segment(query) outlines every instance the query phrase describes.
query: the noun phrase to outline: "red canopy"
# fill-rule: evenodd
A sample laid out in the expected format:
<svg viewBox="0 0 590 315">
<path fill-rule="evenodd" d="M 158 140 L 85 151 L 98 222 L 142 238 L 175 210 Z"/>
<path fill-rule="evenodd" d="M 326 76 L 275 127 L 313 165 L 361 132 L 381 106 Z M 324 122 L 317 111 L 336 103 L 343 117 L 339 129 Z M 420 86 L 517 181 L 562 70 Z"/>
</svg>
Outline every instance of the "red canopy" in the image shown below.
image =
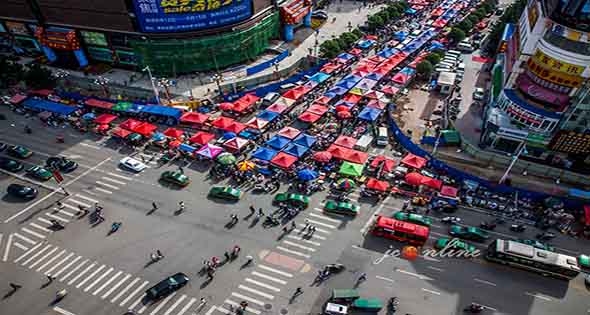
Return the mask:
<svg viewBox="0 0 590 315">
<path fill-rule="evenodd" d="M 363 164 L 367 161 L 368 157 L 368 154 L 364 152 L 354 150 L 350 150 L 349 154 L 343 159 L 346 160 L 350 162 L 359 164 Z"/>
<path fill-rule="evenodd" d="M 183 123 L 189 123 L 202 124 L 206 122 L 208 120 L 210 116 L 208 115 L 196 112 L 186 112 L 181 116 L 180 121 Z"/>
<path fill-rule="evenodd" d="M 335 158 L 341 160 L 345 159 L 346 156 L 349 155 L 351 150 L 347 148 L 332 144 L 327 150 L 328 152 L 332 154 L 333 158 Z"/>
<path fill-rule="evenodd" d="M 361 54 L 362 52 L 362 50 L 358 48 L 354 48 L 352 49 L 348 52 L 352 55 L 357 56 Z"/>
<path fill-rule="evenodd" d="M 424 176 L 416 172 L 412 172 L 405 175 L 405 182 L 413 186 L 419 186 L 422 184 L 423 178 Z"/>
<path fill-rule="evenodd" d="M 184 133 L 183 131 L 173 128 L 169 128 L 163 132 L 164 135 L 168 137 L 179 139 Z"/>
<path fill-rule="evenodd" d="M 357 141 L 358 140 L 352 137 L 342 135 L 338 137 L 334 143 L 335 144 L 343 147 L 350 148 L 352 149 L 356 143 Z"/>
<path fill-rule="evenodd" d="M 400 162 L 408 166 L 416 169 L 420 169 L 422 168 L 426 165 L 427 161 L 425 158 L 420 157 L 410 153 L 404 157 Z"/>
<path fill-rule="evenodd" d="M 196 143 L 202 145 L 203 145 L 215 138 L 215 135 L 214 135 L 210 133 L 200 131 L 191 137 L 188 141 L 192 143 Z"/>
<path fill-rule="evenodd" d="M 293 165 L 297 160 L 297 157 L 287 154 L 283 152 L 280 152 L 271 160 L 271 164 L 275 165 L 282 168 L 287 169 Z"/>
<path fill-rule="evenodd" d="M 239 113 L 241 113 L 249 109 L 253 106 L 253 103 L 240 102 L 236 101 L 233 106 L 232 111 Z"/>
<path fill-rule="evenodd" d="M 96 128 L 95 130 L 98 132 L 103 132 L 109 129 L 111 127 L 107 124 L 99 124 Z"/>
<path fill-rule="evenodd" d="M 282 96 L 289 99 L 296 100 L 297 100 L 311 90 L 307 87 L 303 86 L 299 86 L 299 87 L 294 88 L 284 93 Z"/>
<path fill-rule="evenodd" d="M 363 97 L 355 94 L 347 93 L 342 99 L 343 101 L 355 104 L 359 102 L 361 99 Z"/>
<path fill-rule="evenodd" d="M 442 185 L 442 181 L 427 176 L 423 176 L 421 184 L 422 184 L 435 189 L 439 191 Z"/>
<path fill-rule="evenodd" d="M 229 102 L 222 102 L 224 103 L 220 103 L 218 107 L 222 110 L 225 111 L 229 111 L 233 109 L 234 108 L 234 104 Z"/>
<path fill-rule="evenodd" d="M 128 135 L 132 133 L 132 132 L 122 128 L 118 127 L 117 127 L 113 129 L 112 134 L 114 136 L 122 138 L 126 138 Z"/>
<path fill-rule="evenodd" d="M 374 178 L 369 178 L 366 184 L 366 188 L 385 192 L 386 191 L 389 189 L 389 183 L 387 182 L 378 180 Z"/>
<path fill-rule="evenodd" d="M 347 112 L 351 109 L 348 106 L 344 105 L 339 105 L 335 107 L 335 109 L 337 113 L 342 112 Z"/>
<path fill-rule="evenodd" d="M 223 145 L 223 146 L 231 150 L 236 151 L 240 150 L 246 145 L 249 143 L 249 140 L 240 137 L 236 137 L 226 141 Z"/>
<path fill-rule="evenodd" d="M 340 119 L 348 119 L 352 117 L 352 113 L 349 111 L 339 111 L 341 112 L 337 112 L 337 117 Z"/>
<path fill-rule="evenodd" d="M 374 35 L 365 35 L 365 38 L 368 40 L 373 40 L 377 41 L 378 40 L 378 36 Z"/>
<path fill-rule="evenodd" d="M 109 102 L 103 101 L 96 99 L 90 98 L 92 99 L 87 99 L 85 102 L 86 105 L 93 107 L 101 108 L 106 109 L 110 109 L 116 104 Z"/>
<path fill-rule="evenodd" d="M 315 122 L 321 118 L 321 116 L 306 111 L 298 117 L 298 119 L 304 122 L 312 123 Z"/>
<path fill-rule="evenodd" d="M 293 139 L 298 136 L 301 132 L 301 131 L 295 128 L 287 126 L 288 127 L 285 127 L 278 132 L 278 135 L 282 136 L 289 139 Z"/>
<path fill-rule="evenodd" d="M 239 122 L 234 121 L 227 126 L 222 130 L 229 132 L 233 132 L 237 134 L 246 128 L 246 125 L 243 124 Z"/>
<path fill-rule="evenodd" d="M 394 95 L 398 93 L 399 91 L 399 89 L 395 87 L 388 85 L 381 87 L 381 92 L 382 92 L 389 95 Z"/>
<path fill-rule="evenodd" d="M 179 147 L 182 143 L 182 142 L 178 140 L 174 140 L 172 141 L 167 145 L 171 148 L 175 148 Z"/>
<path fill-rule="evenodd" d="M 440 191 L 440 193 L 442 196 L 451 197 L 457 197 L 458 191 L 458 189 L 454 187 L 445 185 L 443 185 Z"/>
<path fill-rule="evenodd" d="M 256 117 L 254 117 L 248 121 L 246 125 L 247 125 L 248 128 L 256 129 L 259 130 L 265 128 L 268 124 L 269 122 L 266 120 L 261 119 Z"/>
<path fill-rule="evenodd" d="M 375 99 L 373 99 L 369 101 L 369 102 L 366 106 L 370 108 L 383 109 L 386 107 L 386 103 L 380 101 Z"/>
<path fill-rule="evenodd" d="M 42 89 L 38 90 L 34 90 L 29 93 L 40 96 L 46 97 L 53 93 L 53 90 L 45 89 Z"/>
<path fill-rule="evenodd" d="M 119 124 L 119 127 L 124 129 L 131 130 L 135 129 L 138 126 L 142 124 L 142 122 L 134 119 L 129 119 L 123 122 L 124 123 Z"/>
<path fill-rule="evenodd" d="M 332 158 L 333 157 L 331 153 L 327 151 L 320 151 L 313 154 L 313 158 L 315 161 L 322 162 L 329 162 Z"/>
<path fill-rule="evenodd" d="M 245 94 L 245 95 L 238 99 L 234 104 L 237 103 L 242 103 L 250 105 L 252 105 L 258 101 L 259 99 L 260 98 L 253 94 Z"/>
<path fill-rule="evenodd" d="M 314 104 L 308 108 L 307 111 L 308 112 L 322 116 L 325 113 L 329 110 L 329 108 L 323 105 L 319 104 Z"/>
<path fill-rule="evenodd" d="M 316 103 L 321 104 L 328 105 L 332 98 L 328 96 L 323 96 L 313 101 Z"/>
<path fill-rule="evenodd" d="M 396 162 L 392 159 L 388 157 L 382 156 L 384 155 L 380 155 L 373 159 L 370 165 L 372 167 L 376 169 L 383 160 L 383 171 L 388 172 L 392 172 L 396 165 Z"/>
<path fill-rule="evenodd" d="M 324 73 L 329 74 L 340 68 L 341 66 L 340 64 L 328 63 L 327 63 L 319 70 Z"/>
<path fill-rule="evenodd" d="M 282 103 L 275 103 L 266 108 L 267 111 L 278 113 L 281 113 L 290 107 L 286 104 Z"/>
<path fill-rule="evenodd" d="M 108 114 L 102 114 L 95 118 L 94 122 L 98 124 L 108 124 L 117 118 L 117 116 L 116 115 Z"/>
<path fill-rule="evenodd" d="M 230 118 L 223 116 L 221 116 L 212 122 L 212 126 L 216 127 L 217 128 L 222 129 L 226 128 L 234 122 L 234 120 Z"/>
<path fill-rule="evenodd" d="M 149 137 L 156 129 L 157 131 L 157 126 L 154 125 L 149 123 L 144 122 L 137 126 L 132 130 L 134 132 L 142 135 L 146 137 Z"/>
<path fill-rule="evenodd" d="M 27 99 L 27 96 L 22 94 L 17 94 L 15 95 L 9 99 L 9 103 L 16 105 L 20 103 L 26 99 Z"/>
</svg>

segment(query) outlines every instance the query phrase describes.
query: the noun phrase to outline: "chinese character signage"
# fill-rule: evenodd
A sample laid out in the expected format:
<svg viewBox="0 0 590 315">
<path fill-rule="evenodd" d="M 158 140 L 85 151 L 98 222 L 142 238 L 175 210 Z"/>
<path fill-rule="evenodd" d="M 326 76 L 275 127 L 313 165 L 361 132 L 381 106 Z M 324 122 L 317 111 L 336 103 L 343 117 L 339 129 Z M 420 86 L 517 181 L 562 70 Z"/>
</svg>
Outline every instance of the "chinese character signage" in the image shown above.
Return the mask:
<svg viewBox="0 0 590 315">
<path fill-rule="evenodd" d="M 538 63 L 534 58 L 530 58 L 527 62 L 528 67 L 531 72 L 532 73 L 542 79 L 562 86 L 571 87 L 579 87 L 584 79 L 582 77 L 569 75 L 547 69 L 546 66 L 541 63 Z"/>
<path fill-rule="evenodd" d="M 545 54 L 541 51 L 537 49 L 533 57 L 536 61 L 540 63 L 553 70 L 559 71 L 571 75 L 581 75 L 584 71 L 586 67 L 564 62 L 556 59 Z"/>
<path fill-rule="evenodd" d="M 213 28 L 235 23 L 249 18 L 253 14 L 252 4 L 252 0 L 133 0 L 135 7 L 136 15 L 141 31 L 155 33 L 187 31 Z"/>
</svg>

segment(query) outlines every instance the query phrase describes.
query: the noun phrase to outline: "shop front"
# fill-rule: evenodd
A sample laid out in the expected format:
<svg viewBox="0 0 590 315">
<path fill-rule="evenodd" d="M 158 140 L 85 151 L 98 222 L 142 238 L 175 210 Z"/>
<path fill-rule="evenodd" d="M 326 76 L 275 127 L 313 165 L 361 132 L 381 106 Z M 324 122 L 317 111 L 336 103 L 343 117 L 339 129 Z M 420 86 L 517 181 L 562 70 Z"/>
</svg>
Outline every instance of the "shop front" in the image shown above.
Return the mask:
<svg viewBox="0 0 590 315">
<path fill-rule="evenodd" d="M 8 47 L 18 54 L 31 57 L 36 57 L 40 55 L 42 51 L 41 45 L 39 43 L 33 35 L 34 30 L 36 26 L 31 24 L 28 25 L 24 23 L 20 22 L 6 21 L 0 28 L 0 46 Z"/>
<path fill-rule="evenodd" d="M 85 53 L 81 48 L 79 39 L 75 31 L 72 29 L 57 27 L 37 27 L 35 31 L 35 36 L 41 44 L 44 53 L 49 63 L 51 63 L 60 67 L 77 69 L 86 67 L 89 64 Z"/>
<path fill-rule="evenodd" d="M 305 27 L 311 27 L 312 2 L 309 0 L 292 0 L 281 6 L 280 10 L 282 21 L 284 26 L 283 31 L 283 36 L 286 41 L 292 41 L 294 36 L 294 32 L 296 28 L 302 25 Z"/>
</svg>

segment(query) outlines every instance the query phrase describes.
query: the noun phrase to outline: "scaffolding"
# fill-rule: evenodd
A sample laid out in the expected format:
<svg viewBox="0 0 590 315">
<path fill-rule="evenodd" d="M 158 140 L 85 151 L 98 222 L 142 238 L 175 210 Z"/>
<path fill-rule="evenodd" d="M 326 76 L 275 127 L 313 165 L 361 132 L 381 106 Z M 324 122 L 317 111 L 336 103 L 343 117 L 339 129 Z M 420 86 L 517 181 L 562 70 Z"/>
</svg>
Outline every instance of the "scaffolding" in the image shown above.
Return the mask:
<svg viewBox="0 0 590 315">
<path fill-rule="evenodd" d="M 131 44 L 138 58 L 139 68 L 149 66 L 153 73 L 157 75 L 171 76 L 198 71 L 218 70 L 247 61 L 252 61 L 267 48 L 270 39 L 279 37 L 279 15 L 276 13 L 264 19 L 249 29 L 205 37 L 190 39 L 178 39 L 150 41 L 133 40 Z"/>
</svg>

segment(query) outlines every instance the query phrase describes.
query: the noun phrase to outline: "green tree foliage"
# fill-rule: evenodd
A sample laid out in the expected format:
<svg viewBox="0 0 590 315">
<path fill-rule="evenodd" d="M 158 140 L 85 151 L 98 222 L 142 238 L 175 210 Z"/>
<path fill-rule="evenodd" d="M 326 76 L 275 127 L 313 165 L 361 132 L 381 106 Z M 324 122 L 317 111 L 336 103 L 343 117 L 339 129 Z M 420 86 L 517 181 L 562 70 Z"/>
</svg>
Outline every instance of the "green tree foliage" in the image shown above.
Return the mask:
<svg viewBox="0 0 590 315">
<path fill-rule="evenodd" d="M 416 71 L 418 75 L 419 76 L 423 78 L 429 78 L 434 68 L 431 62 L 427 60 L 424 60 L 416 65 Z"/>
<path fill-rule="evenodd" d="M 385 24 L 385 23 L 381 17 L 377 15 L 372 15 L 374 16 L 370 16 L 367 21 L 368 26 L 371 31 L 375 31 L 375 30 L 384 26 Z"/>
<path fill-rule="evenodd" d="M 441 59 L 442 59 L 440 55 L 436 53 L 429 53 L 425 58 L 425 60 L 429 61 L 432 64 L 430 65 L 435 65 L 439 63 Z"/>
<path fill-rule="evenodd" d="M 345 45 L 345 47 L 340 47 L 342 48 L 346 49 L 344 50 L 350 49 L 359 38 L 354 33 L 350 32 L 345 32 L 340 35 L 341 43 L 342 41 Z"/>
<path fill-rule="evenodd" d="M 24 80 L 27 86 L 37 89 L 44 88 L 52 88 L 56 82 L 52 76 L 51 71 L 44 68 L 37 64 L 33 64 L 24 75 Z"/>
<path fill-rule="evenodd" d="M 463 32 L 468 33 L 471 31 L 474 25 L 468 20 L 470 19 L 464 19 L 464 20 L 457 24 L 456 27 L 462 30 Z"/>
<path fill-rule="evenodd" d="M 480 8 L 477 9 L 474 13 L 478 15 L 482 18 L 486 16 L 487 14 L 487 13 L 484 9 L 480 7 Z"/>
<path fill-rule="evenodd" d="M 468 20 L 474 25 L 478 23 L 479 23 L 480 20 L 478 16 L 470 14 L 467 18 L 467 20 Z"/>
<path fill-rule="evenodd" d="M 352 31 L 353 35 L 354 33 L 356 37 L 357 35 L 357 38 L 362 38 L 360 37 L 364 36 L 363 32 L 361 31 L 357 28 L 356 28 Z"/>
<path fill-rule="evenodd" d="M 506 23 L 510 23 L 517 24 L 522 13 L 523 12 L 527 2 L 526 0 L 517 0 L 516 2 L 507 7 L 503 14 L 500 18 L 498 22 L 492 29 L 489 36 L 489 40 L 485 49 L 491 52 L 495 53 L 498 47 L 503 31 L 505 27 Z"/>
<path fill-rule="evenodd" d="M 453 27 L 449 33 L 448 36 L 450 40 L 456 43 L 460 42 L 461 41 L 466 38 L 466 36 L 465 32 L 458 28 L 454 27 Z"/>
<path fill-rule="evenodd" d="M 9 60 L 5 57 L 1 56 L 0 59 L 0 88 L 6 88 L 12 85 L 17 83 L 23 79 L 24 73 L 23 66 L 15 62 Z"/>
<path fill-rule="evenodd" d="M 390 21 L 390 17 L 388 11 L 385 9 L 383 9 L 383 10 L 377 13 L 376 15 L 382 19 L 384 23 L 385 24 L 386 24 Z"/>
<path fill-rule="evenodd" d="M 336 57 L 341 51 L 342 50 L 337 40 L 327 40 L 320 45 L 320 52 L 323 57 L 326 58 L 330 59 Z"/>
</svg>

